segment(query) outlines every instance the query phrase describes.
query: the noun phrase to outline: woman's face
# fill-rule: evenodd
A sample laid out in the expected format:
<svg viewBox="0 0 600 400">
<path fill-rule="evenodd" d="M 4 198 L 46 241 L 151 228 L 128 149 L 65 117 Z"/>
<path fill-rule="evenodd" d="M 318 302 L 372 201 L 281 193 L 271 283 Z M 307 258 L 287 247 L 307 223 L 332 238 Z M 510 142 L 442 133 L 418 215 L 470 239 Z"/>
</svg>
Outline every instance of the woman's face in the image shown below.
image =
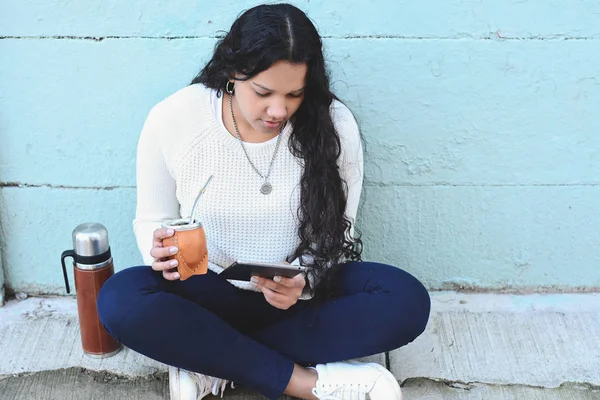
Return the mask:
<svg viewBox="0 0 600 400">
<path fill-rule="evenodd" d="M 287 61 L 278 61 L 268 69 L 245 81 L 235 81 L 234 108 L 237 123 L 242 132 L 250 127 L 257 132 L 273 135 L 279 131 L 283 123 L 291 118 L 301 104 L 304 98 L 304 91 L 307 68 L 306 64 L 293 64 Z M 240 113 L 245 121 L 239 121 Z"/>
</svg>

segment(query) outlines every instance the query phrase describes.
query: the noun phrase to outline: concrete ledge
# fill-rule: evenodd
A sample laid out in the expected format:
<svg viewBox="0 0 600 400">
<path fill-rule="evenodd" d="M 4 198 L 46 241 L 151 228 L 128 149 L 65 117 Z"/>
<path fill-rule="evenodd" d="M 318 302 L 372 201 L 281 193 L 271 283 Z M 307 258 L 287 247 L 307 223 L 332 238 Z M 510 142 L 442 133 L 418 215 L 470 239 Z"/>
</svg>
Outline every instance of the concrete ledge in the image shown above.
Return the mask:
<svg viewBox="0 0 600 400">
<path fill-rule="evenodd" d="M 169 366 L 153 360 L 125 347 L 115 356 L 104 359 L 94 359 L 87 356 L 82 351 L 76 301 L 73 297 L 54 297 L 52 298 L 29 298 L 22 301 L 12 300 L 0 309 L 0 355 L 0 376 L 80 367 L 90 371 L 107 372 L 119 376 L 131 378 L 147 377 L 162 372 L 167 372 Z M 385 357 L 383 353 L 362 359 L 364 361 L 375 362 L 385 365 Z"/>
<path fill-rule="evenodd" d="M 87 356 L 82 351 L 76 301 L 74 297 L 56 297 L 52 298 L 29 298 L 23 301 L 9 301 L 0 311 L 0 352 L 3 356 L 0 362 L 0 376 L 30 372 L 65 369 L 73 367 L 81 367 L 91 371 L 107 371 L 123 377 L 142 377 L 167 371 L 167 366 L 128 349 L 124 348 L 118 355 L 104 359 L 94 359 Z"/>
<path fill-rule="evenodd" d="M 414 342 L 390 354 L 391 370 L 402 384 L 407 399 L 448 399 L 452 400 L 499 399 L 595 399 L 600 397 L 600 294 L 512 295 L 442 293 L 432 294 L 432 317 L 426 332 Z M 147 399 L 167 397 L 165 382 L 167 366 L 125 348 L 117 356 L 100 360 L 86 357 L 81 349 L 75 298 L 30 298 L 22 301 L 10 300 L 0 312 L 0 397 L 16 393 L 30 400 L 24 393 L 54 393 L 49 398 L 65 399 L 78 397 L 63 397 L 66 383 L 73 392 L 83 393 L 87 390 L 96 390 L 111 396 L 132 389 L 144 391 Z M 226 399 L 263 399 L 254 393 L 242 389 L 228 392 Z M 385 365 L 384 355 L 380 354 L 368 359 Z"/>
<path fill-rule="evenodd" d="M 426 332 L 413 343 L 390 353 L 391 370 L 400 381 L 421 378 L 454 383 L 467 387 L 471 384 L 518 385 L 546 388 L 556 388 L 565 383 L 577 383 L 600 388 L 600 294 L 505 295 L 487 294 L 463 294 L 451 292 L 445 292 L 432 295 L 432 315 Z"/>
</svg>

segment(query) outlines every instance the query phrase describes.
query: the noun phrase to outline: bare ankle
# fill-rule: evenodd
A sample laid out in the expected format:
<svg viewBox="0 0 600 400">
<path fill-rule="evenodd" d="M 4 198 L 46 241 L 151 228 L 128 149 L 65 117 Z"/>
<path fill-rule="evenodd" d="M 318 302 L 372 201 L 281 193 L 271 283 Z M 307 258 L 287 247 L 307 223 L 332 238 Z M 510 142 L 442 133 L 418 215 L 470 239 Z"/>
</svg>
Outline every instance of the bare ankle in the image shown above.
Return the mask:
<svg viewBox="0 0 600 400">
<path fill-rule="evenodd" d="M 306 368 L 299 365 L 295 364 L 292 376 L 284 393 L 296 397 L 308 400 L 318 400 L 318 398 L 313 395 L 312 390 L 315 388 L 318 376 L 316 370 L 310 368 Z"/>
</svg>

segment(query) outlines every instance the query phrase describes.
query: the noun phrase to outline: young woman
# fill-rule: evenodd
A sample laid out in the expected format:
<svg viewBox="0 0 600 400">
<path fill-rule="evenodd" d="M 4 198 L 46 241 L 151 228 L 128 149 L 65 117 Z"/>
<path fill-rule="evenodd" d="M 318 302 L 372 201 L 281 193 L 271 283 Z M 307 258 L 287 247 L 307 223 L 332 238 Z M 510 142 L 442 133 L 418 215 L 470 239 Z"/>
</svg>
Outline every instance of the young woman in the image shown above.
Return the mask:
<svg viewBox="0 0 600 400">
<path fill-rule="evenodd" d="M 98 301 L 99 317 L 109 333 L 129 348 L 170 366 L 171 399 L 199 399 L 211 392 L 216 394 L 230 382 L 253 388 L 273 400 L 284 393 L 304 399 L 402 399 L 401 390 L 391 373 L 380 365 L 349 360 L 393 350 L 412 341 L 424 331 L 431 306 L 427 291 L 417 279 L 397 267 L 360 260 L 361 242 L 353 232 L 363 178 L 363 153 L 357 124 L 352 114 L 331 92 L 320 37 L 307 16 L 293 5 L 279 4 L 254 7 L 241 15 L 216 47 L 212 58 L 190 85 L 153 107 L 142 130 L 137 153 L 137 207 L 134 230 L 147 266 L 128 268 L 114 275 L 102 288 Z M 181 281 L 174 262 L 166 258 L 179 250 L 162 244 L 174 231 L 160 228 L 163 221 L 189 216 L 197 193 L 209 176 L 215 176 L 202 198 L 196 218 L 202 222 L 207 238 L 210 272 Z M 237 260 L 274 263 L 301 261 L 310 272 L 295 277 L 253 278 L 253 282 L 228 281 L 217 274 Z"/>
</svg>

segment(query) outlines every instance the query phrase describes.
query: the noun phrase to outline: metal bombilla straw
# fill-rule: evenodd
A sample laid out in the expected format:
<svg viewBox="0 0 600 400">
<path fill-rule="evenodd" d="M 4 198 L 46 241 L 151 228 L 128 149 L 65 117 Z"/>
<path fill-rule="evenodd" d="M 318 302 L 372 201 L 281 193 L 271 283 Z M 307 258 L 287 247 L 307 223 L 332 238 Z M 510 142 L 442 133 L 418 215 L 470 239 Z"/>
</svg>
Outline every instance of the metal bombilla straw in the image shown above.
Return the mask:
<svg viewBox="0 0 600 400">
<path fill-rule="evenodd" d="M 208 185 L 212 179 L 214 175 L 210 175 L 208 179 L 202 188 L 197 196 L 193 205 L 188 225 L 192 225 L 194 221 L 194 218 L 199 200 L 201 196 L 205 191 Z"/>
</svg>

